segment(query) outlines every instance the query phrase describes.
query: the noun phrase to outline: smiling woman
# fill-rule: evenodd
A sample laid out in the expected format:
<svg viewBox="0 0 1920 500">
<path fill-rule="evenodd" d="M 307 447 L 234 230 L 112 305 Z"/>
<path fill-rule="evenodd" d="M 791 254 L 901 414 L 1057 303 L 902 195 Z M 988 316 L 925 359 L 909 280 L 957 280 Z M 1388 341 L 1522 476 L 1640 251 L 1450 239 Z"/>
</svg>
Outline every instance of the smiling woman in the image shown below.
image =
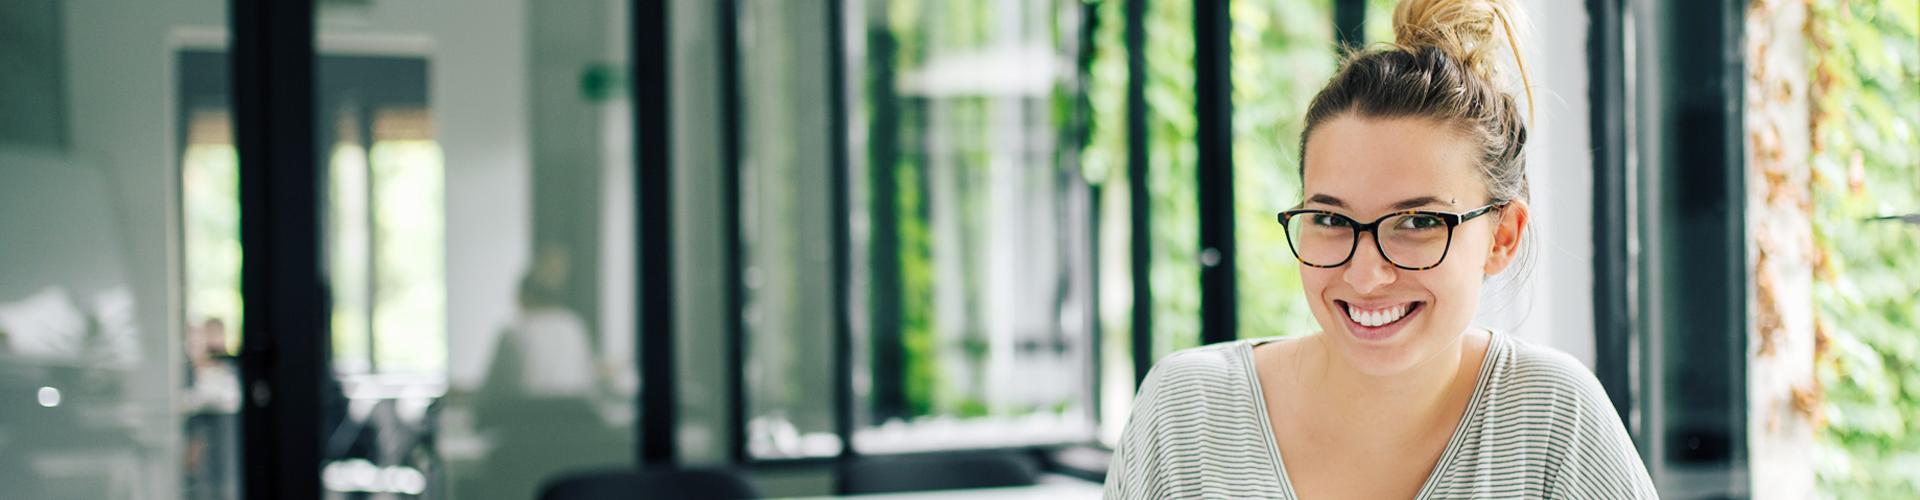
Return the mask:
<svg viewBox="0 0 1920 500">
<path fill-rule="evenodd" d="M 1651 482 L 1621 422 L 1593 375 L 1566 354 L 1471 325 L 1485 280 L 1507 271 L 1522 254 L 1530 217 L 1524 151 L 1528 119 L 1505 78 L 1510 68 L 1527 90 L 1525 66 L 1513 31 L 1520 13 L 1506 0 L 1408 0 L 1394 12 L 1395 45 L 1354 54 L 1309 105 L 1301 140 L 1303 205 L 1278 215 L 1299 268 L 1306 303 L 1320 331 L 1303 337 L 1254 339 L 1187 350 L 1160 361 L 1142 385 L 1106 485 L 1109 498 L 1221 497 L 1316 498 L 1655 497 Z"/>
</svg>

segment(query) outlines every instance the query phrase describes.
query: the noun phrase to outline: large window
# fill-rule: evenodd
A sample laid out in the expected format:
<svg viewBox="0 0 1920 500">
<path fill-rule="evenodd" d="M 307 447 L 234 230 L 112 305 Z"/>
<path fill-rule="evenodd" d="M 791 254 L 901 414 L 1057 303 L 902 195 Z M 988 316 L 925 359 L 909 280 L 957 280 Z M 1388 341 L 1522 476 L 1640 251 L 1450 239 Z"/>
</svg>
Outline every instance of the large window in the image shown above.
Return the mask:
<svg viewBox="0 0 1920 500">
<path fill-rule="evenodd" d="M 742 2 L 739 17 L 741 113 L 740 195 L 747 435 L 748 453 L 757 459 L 839 454 L 843 445 L 832 424 L 845 411 L 853 419 L 852 452 L 870 454 L 1084 442 L 1093 438 L 1094 201 L 1078 152 L 1082 9 L 1077 2 L 1028 2 L 1011 9 L 981 3 L 846 2 L 843 32 L 819 33 L 825 17 L 778 2 Z M 835 330 L 833 280 L 846 280 L 852 353 L 853 387 L 834 387 L 830 370 Z M 815 126 L 833 113 L 845 116 L 849 124 L 846 186 L 829 185 L 831 135 Z M 843 36 L 847 88 L 830 90 L 820 56 L 827 36 Z M 833 276 L 829 220 L 843 217 L 851 229 L 847 276 Z M 853 390 L 853 408 L 835 408 L 828 393 Z M 832 109 L 819 94 L 846 91 L 846 109 Z M 847 197 L 845 213 L 829 213 L 835 190 Z"/>
<path fill-rule="evenodd" d="M 855 450 L 867 454 L 963 447 L 1008 446 L 1080 441 L 1092 438 L 1091 379 L 1092 301 L 1091 202 L 1074 144 L 1080 11 L 1074 2 L 1031 2 L 1009 10 L 976 3 L 862 2 L 868 12 L 860 29 L 869 42 L 862 58 L 849 60 L 867 76 L 850 112 L 868 117 L 854 188 L 860 205 L 853 217 L 866 231 L 856 236 L 854 298 L 861 321 L 854 334 L 864 349 L 855 368 L 872 382 L 861 385 Z"/>
</svg>

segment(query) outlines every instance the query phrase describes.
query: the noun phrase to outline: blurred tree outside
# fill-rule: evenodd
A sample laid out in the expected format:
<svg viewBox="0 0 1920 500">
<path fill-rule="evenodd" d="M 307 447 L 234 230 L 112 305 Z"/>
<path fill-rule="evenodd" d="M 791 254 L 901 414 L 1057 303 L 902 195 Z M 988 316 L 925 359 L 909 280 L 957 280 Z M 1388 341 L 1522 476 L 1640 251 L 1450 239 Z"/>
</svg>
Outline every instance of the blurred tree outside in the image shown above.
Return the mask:
<svg viewBox="0 0 1920 500">
<path fill-rule="evenodd" d="M 1239 0 L 1232 2 L 1232 53 L 1235 214 L 1238 284 L 1237 296 L 1238 336 L 1242 338 L 1308 335 L 1319 329 L 1303 296 L 1298 266 L 1275 214 L 1294 207 L 1302 201 L 1299 138 L 1309 102 L 1331 76 L 1341 55 L 1334 42 L 1332 1 Z"/>
<path fill-rule="evenodd" d="M 1812 51 L 1812 225 L 1816 247 L 1815 292 L 1820 424 L 1812 452 L 1820 494 L 1832 498 L 1912 498 L 1920 489 L 1920 215 L 1920 113 L 1920 0 L 1880 1 L 1817 0 L 1810 3 L 1810 18 L 1806 28 Z"/>
<path fill-rule="evenodd" d="M 1146 177 L 1151 234 L 1147 236 L 1151 257 L 1152 304 L 1151 345 L 1153 360 L 1179 350 L 1200 344 L 1200 302 L 1198 236 L 1197 126 L 1194 21 L 1191 2 L 1176 0 L 1149 0 L 1145 18 L 1145 91 L 1149 153 Z M 1124 114 L 1113 120 L 1124 122 Z"/>
</svg>

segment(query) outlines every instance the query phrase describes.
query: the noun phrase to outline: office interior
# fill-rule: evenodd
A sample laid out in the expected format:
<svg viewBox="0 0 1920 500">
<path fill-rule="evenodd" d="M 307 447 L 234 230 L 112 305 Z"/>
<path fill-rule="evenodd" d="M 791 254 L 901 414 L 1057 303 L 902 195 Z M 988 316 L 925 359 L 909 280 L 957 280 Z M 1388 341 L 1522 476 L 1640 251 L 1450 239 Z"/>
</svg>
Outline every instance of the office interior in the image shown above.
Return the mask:
<svg viewBox="0 0 1920 500">
<path fill-rule="evenodd" d="M 1315 330 L 1276 213 L 1299 203 L 1298 136 L 1306 105 L 1348 51 L 1389 40 L 1393 0 L 8 0 L 0 5 L 0 476 L 8 499 L 1096 498 L 1138 384 L 1154 361 L 1186 347 Z M 1525 270 L 1491 280 L 1476 324 L 1573 355 L 1601 380 L 1664 498 L 1912 498 L 1920 489 L 1920 0 L 1526 1 L 1529 70 L 1537 93 L 1530 143 L 1535 250 Z"/>
</svg>

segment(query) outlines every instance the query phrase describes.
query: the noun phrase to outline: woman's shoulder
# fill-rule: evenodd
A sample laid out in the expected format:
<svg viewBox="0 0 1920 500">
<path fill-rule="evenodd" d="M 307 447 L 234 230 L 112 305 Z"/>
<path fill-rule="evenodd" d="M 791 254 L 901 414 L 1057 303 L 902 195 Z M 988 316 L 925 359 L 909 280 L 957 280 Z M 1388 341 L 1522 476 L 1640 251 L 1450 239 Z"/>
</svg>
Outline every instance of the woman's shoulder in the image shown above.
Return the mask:
<svg viewBox="0 0 1920 500">
<path fill-rule="evenodd" d="M 1246 341 L 1233 341 L 1182 349 L 1166 356 L 1154 364 L 1151 372 L 1164 376 L 1192 372 L 1207 372 L 1242 369 L 1244 366 L 1238 350 L 1244 348 Z"/>
<path fill-rule="evenodd" d="M 1264 465 L 1274 463 L 1259 407 L 1255 402 L 1246 340 L 1185 349 L 1169 355 L 1155 363 L 1140 389 L 1114 455 L 1105 490 L 1106 498 L 1232 497 L 1237 498 L 1282 498 L 1277 471 Z"/>
<path fill-rule="evenodd" d="M 1498 386 L 1500 394 L 1522 400 L 1550 402 L 1557 404 L 1577 403 L 1582 406 L 1607 407 L 1612 405 L 1591 369 L 1574 357 L 1553 347 L 1541 345 L 1507 335 L 1497 335 L 1496 339 L 1495 358 L 1492 368 L 1493 385 Z"/>
<path fill-rule="evenodd" d="M 1140 388 L 1139 398 L 1136 402 L 1136 410 L 1163 411 L 1170 407 L 1179 407 L 1204 403 L 1216 404 L 1233 402 L 1250 396 L 1250 373 L 1243 350 L 1247 348 L 1247 341 L 1234 341 L 1184 349 L 1168 355 L 1154 364 Z"/>
<path fill-rule="evenodd" d="M 1608 396 L 1590 369 L 1572 356 L 1559 350 L 1507 337 L 1494 372 L 1495 383 L 1482 411 L 1479 439 L 1487 449 L 1524 454 L 1530 443 L 1552 442 L 1549 475 L 1546 497 L 1657 498 L 1633 443 Z"/>
</svg>

